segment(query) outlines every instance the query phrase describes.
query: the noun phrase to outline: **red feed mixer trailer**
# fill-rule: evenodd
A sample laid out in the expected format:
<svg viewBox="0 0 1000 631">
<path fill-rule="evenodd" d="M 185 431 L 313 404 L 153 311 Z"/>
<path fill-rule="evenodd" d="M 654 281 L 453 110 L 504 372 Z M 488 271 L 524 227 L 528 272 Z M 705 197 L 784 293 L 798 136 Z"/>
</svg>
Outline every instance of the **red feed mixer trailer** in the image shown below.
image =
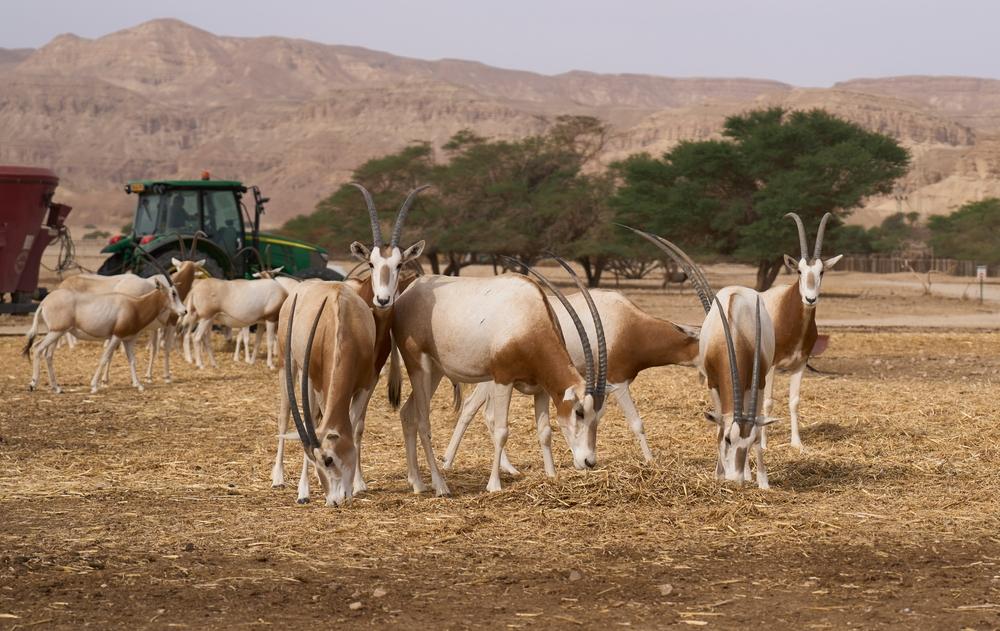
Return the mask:
<svg viewBox="0 0 1000 631">
<path fill-rule="evenodd" d="M 10 166 L 0 166 L 0 313 L 29 313 L 38 306 L 32 300 L 43 297 L 37 287 L 41 258 L 46 246 L 60 234 L 71 207 L 51 202 L 59 180 L 53 171 L 41 168 Z"/>
</svg>

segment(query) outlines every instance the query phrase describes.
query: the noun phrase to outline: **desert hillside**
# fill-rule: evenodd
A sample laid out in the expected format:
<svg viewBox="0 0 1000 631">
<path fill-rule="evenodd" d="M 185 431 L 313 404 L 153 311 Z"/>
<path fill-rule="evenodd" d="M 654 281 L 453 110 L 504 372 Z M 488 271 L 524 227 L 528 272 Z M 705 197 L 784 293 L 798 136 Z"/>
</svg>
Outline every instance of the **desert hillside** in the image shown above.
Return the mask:
<svg viewBox="0 0 1000 631">
<path fill-rule="evenodd" d="M 573 72 L 554 76 L 496 68 L 470 61 L 409 59 L 371 50 L 276 37 L 240 38 L 218 36 L 175 20 L 155 20 L 93 40 L 62 34 L 38 50 L 0 49 L 0 163 L 50 166 L 62 176 L 61 198 L 75 206 L 74 223 L 122 224 L 130 214 L 130 200 L 120 192 L 120 183 L 133 178 L 194 176 L 208 168 L 214 175 L 259 184 L 273 200 L 267 222 L 272 225 L 309 210 L 365 160 L 422 139 L 440 145 L 456 131 L 468 127 L 485 136 L 510 138 L 543 130 L 559 113 L 593 114 L 612 123 L 614 135 L 602 160 L 609 162 L 637 151 L 662 152 L 682 140 L 715 137 L 725 116 L 753 107 L 778 104 L 793 108 L 823 107 L 869 128 L 893 135 L 914 152 L 915 167 L 902 186 L 904 208 L 926 213 L 943 213 L 969 200 L 1000 192 L 1000 80 L 952 77 L 901 77 L 845 81 L 829 89 L 801 89 L 775 81 L 732 78 L 677 78 Z M 861 223 L 872 224 L 898 207 L 895 199 L 874 199 L 855 216 Z"/>
</svg>

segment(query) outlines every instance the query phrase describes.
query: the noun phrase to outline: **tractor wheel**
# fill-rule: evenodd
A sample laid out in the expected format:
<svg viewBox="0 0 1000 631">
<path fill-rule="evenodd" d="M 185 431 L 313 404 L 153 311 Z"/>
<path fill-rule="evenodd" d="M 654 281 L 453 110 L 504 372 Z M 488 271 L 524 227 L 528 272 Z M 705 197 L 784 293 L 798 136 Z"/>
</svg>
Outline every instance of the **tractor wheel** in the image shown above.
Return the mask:
<svg viewBox="0 0 1000 631">
<path fill-rule="evenodd" d="M 124 273 L 129 270 L 125 270 L 125 258 L 122 252 L 114 254 L 104 261 L 104 262 L 97 271 L 98 274 L 103 275 L 115 275 Z"/>
<path fill-rule="evenodd" d="M 334 270 L 324 267 L 312 267 L 300 271 L 294 274 L 297 277 L 301 279 L 319 279 L 327 281 L 340 281 L 344 280 L 344 276 Z"/>
<path fill-rule="evenodd" d="M 174 249 L 161 251 L 161 252 L 154 257 L 158 264 L 167 271 L 171 271 L 173 266 L 172 261 L 173 258 L 184 260 L 179 251 Z M 206 274 L 215 278 L 224 279 L 225 276 L 221 267 L 216 260 L 208 256 L 203 256 L 205 260 L 203 268 Z M 140 276 L 147 277 L 154 275 L 159 272 L 154 265 L 145 263 L 139 273 Z"/>
</svg>

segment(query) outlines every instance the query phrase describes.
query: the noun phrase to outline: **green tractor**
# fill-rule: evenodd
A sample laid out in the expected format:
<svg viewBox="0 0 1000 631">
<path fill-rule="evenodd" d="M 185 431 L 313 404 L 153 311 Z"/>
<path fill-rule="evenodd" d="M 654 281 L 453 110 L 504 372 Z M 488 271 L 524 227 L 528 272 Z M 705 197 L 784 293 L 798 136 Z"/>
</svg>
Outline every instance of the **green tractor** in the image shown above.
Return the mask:
<svg viewBox="0 0 1000 631">
<path fill-rule="evenodd" d="M 238 181 L 212 180 L 205 176 L 200 180 L 146 180 L 129 182 L 125 187 L 126 193 L 137 195 L 138 201 L 130 234 L 113 236 L 102 252 L 111 255 L 98 270 L 98 274 L 109 275 L 133 271 L 144 276 L 155 274 L 155 267 L 147 262 L 139 249 L 149 254 L 165 269 L 171 269 L 171 258 L 205 258 L 205 272 L 217 278 L 247 278 L 264 266 L 270 269 L 282 267 L 282 272 L 300 278 L 320 278 L 326 280 L 343 280 L 342 275 L 327 267 L 328 256 L 325 249 L 293 239 L 260 232 L 260 219 L 267 201 L 256 186 L 248 188 Z M 254 212 L 252 220 L 242 199 L 248 191 L 253 194 Z M 197 253 L 191 254 L 191 246 L 197 237 Z"/>
</svg>

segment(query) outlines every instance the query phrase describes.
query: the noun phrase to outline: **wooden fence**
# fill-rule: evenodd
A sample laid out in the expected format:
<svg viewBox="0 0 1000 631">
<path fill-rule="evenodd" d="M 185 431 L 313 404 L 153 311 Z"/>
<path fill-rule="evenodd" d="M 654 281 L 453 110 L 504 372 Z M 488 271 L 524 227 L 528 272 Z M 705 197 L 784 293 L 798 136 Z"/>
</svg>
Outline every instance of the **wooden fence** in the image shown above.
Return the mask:
<svg viewBox="0 0 1000 631">
<path fill-rule="evenodd" d="M 916 273 L 926 273 L 930 270 L 956 276 L 976 276 L 977 262 L 973 261 L 934 257 L 907 257 L 887 255 L 874 255 L 845 255 L 835 268 L 838 270 L 871 273 L 897 273 L 910 271 L 910 266 Z M 995 277 L 1000 273 L 1000 265 L 988 265 L 988 276 Z"/>
</svg>

